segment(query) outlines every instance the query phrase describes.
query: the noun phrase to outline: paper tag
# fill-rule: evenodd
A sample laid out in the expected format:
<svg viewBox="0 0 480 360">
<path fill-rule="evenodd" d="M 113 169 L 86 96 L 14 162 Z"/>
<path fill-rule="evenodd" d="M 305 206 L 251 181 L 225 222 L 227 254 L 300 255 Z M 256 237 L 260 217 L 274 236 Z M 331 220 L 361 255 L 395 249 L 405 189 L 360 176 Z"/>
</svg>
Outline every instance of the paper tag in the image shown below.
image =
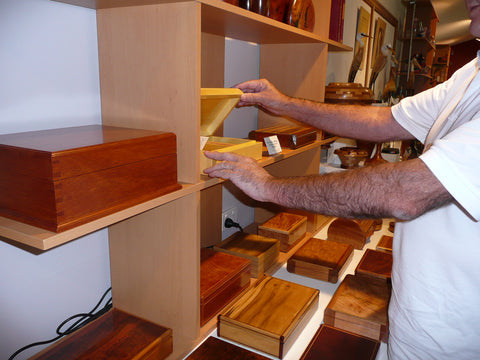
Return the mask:
<svg viewBox="0 0 480 360">
<path fill-rule="evenodd" d="M 267 147 L 267 148 L 269 155 L 274 155 L 279 153 L 283 150 L 282 149 L 277 136 L 275 135 L 272 136 L 264 138 L 264 141 Z"/>
<path fill-rule="evenodd" d="M 209 137 L 205 136 L 200 136 L 200 150 L 203 150 L 205 146 L 208 141 Z"/>
</svg>

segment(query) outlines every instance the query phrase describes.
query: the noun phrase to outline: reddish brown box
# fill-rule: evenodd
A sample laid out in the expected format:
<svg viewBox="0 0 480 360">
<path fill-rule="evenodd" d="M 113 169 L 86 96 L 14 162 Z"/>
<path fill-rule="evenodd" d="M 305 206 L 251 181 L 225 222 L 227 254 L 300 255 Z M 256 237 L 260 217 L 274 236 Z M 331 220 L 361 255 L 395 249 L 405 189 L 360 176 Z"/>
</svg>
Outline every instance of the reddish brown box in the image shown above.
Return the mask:
<svg viewBox="0 0 480 360">
<path fill-rule="evenodd" d="M 393 244 L 393 236 L 383 235 L 379 241 L 376 247 L 376 250 L 380 250 L 388 252 L 392 252 Z"/>
<path fill-rule="evenodd" d="M 345 243 L 353 245 L 355 249 L 360 250 L 363 248 L 366 243 L 368 238 L 374 233 L 376 224 L 374 219 L 356 219 L 336 218 L 329 226 L 327 232 L 328 240 L 335 241 L 341 243 Z"/>
<path fill-rule="evenodd" d="M 283 125 L 278 125 L 270 127 L 251 131 L 249 134 L 249 138 L 257 141 L 263 141 L 264 138 L 276 135 L 281 146 L 285 148 L 294 149 L 301 147 L 314 142 L 317 138 L 317 130 L 310 127 Z"/>
<path fill-rule="evenodd" d="M 4 135 L 0 135 L 0 215 L 52 231 L 60 232 L 181 188 L 177 181 L 176 137 L 173 133 L 95 125 L 84 126 Z"/>
<path fill-rule="evenodd" d="M 224 359 L 233 360 L 269 360 L 266 357 L 222 340 L 218 338 L 210 336 L 192 353 L 184 360 L 226 360 Z"/>
<path fill-rule="evenodd" d="M 200 309 L 201 317 L 200 322 L 202 326 L 245 289 L 249 286 L 251 275 L 251 265 L 250 260 L 229 254 L 218 252 L 204 247 L 201 252 L 200 287 Z"/>
<path fill-rule="evenodd" d="M 357 275 L 366 276 L 378 280 L 386 282 L 391 282 L 391 273 L 392 269 L 393 259 L 392 253 L 377 250 L 367 249 L 363 255 L 362 258 L 356 268 L 355 273 Z"/>
</svg>

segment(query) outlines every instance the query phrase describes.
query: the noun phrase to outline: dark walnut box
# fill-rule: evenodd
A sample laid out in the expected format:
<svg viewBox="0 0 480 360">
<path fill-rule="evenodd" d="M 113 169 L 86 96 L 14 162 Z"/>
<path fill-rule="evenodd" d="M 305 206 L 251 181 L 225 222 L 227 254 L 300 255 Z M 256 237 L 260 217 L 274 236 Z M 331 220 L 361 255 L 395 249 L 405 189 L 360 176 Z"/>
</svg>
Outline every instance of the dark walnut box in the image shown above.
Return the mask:
<svg viewBox="0 0 480 360">
<path fill-rule="evenodd" d="M 208 248 L 202 248 L 201 253 L 200 284 L 200 322 L 202 326 L 216 315 L 216 314 L 250 285 L 251 271 L 251 265 L 250 260 L 229 254 L 218 252 Z"/>
<path fill-rule="evenodd" d="M 193 352 L 184 360 L 258 360 L 268 360 L 268 358 L 261 355 L 227 342 L 215 337 L 210 336 Z"/>
<path fill-rule="evenodd" d="M 355 273 L 356 275 L 365 276 L 378 280 L 387 282 L 391 282 L 391 274 L 393 262 L 393 257 L 391 252 L 382 251 L 370 249 L 367 249 L 365 252 L 356 268 Z"/>
<path fill-rule="evenodd" d="M 0 136 L 0 215 L 15 220 L 56 232 L 60 232 L 165 194 L 181 187 L 177 182 L 176 137 L 173 133 L 95 125 L 10 134 Z"/>
<path fill-rule="evenodd" d="M 317 130 L 311 127 L 284 125 L 277 125 L 270 127 L 256 130 L 252 130 L 249 134 L 250 139 L 258 141 L 263 141 L 264 138 L 276 135 L 282 148 L 296 149 L 303 146 L 313 143 L 317 138 Z"/>
</svg>

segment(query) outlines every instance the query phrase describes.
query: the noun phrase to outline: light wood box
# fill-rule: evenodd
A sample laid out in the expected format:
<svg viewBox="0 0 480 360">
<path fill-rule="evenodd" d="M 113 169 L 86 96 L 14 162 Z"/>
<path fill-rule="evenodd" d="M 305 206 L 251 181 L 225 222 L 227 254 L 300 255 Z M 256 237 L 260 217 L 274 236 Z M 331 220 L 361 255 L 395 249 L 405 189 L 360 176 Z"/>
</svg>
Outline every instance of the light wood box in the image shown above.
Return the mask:
<svg viewBox="0 0 480 360">
<path fill-rule="evenodd" d="M 201 251 L 200 286 L 200 322 L 202 326 L 244 290 L 249 286 L 251 276 L 250 267 L 251 265 L 249 260 L 236 256 L 224 253 L 217 252 L 212 249 L 204 248 Z"/>
<path fill-rule="evenodd" d="M 176 137 L 173 133 L 95 125 L 84 126 L 1 135 L 0 140 L 0 215 L 52 231 L 60 232 L 152 199 L 181 188 L 177 181 Z"/>
<path fill-rule="evenodd" d="M 297 251 L 291 256 L 287 262 L 287 271 L 300 275 L 309 277 L 333 283 L 336 283 L 348 265 L 353 256 L 354 250 L 352 245 L 339 243 L 315 238 L 311 238 Z"/>
<path fill-rule="evenodd" d="M 256 349 L 280 358 L 284 356 L 315 311 L 318 305 L 319 291 L 315 289 L 269 276 L 265 276 L 255 283 L 218 317 L 218 335 L 225 338 Z"/>
<path fill-rule="evenodd" d="M 237 232 L 219 244 L 214 247 L 214 250 L 245 258 L 251 261 L 251 273 L 253 278 L 258 278 L 264 274 L 264 271 L 278 261 L 280 244 L 279 240 L 253 234 L 249 234 L 242 232 Z"/>
<path fill-rule="evenodd" d="M 256 160 L 262 159 L 262 143 L 254 140 L 231 138 L 227 137 L 213 136 L 212 135 L 232 111 L 240 99 L 242 91 L 234 88 L 201 88 L 201 135 L 210 137 L 202 150 L 223 152 L 232 152 L 237 154 L 251 157 Z M 201 171 L 213 165 L 217 162 L 204 156 L 202 151 L 200 161 L 200 167 Z"/>
<path fill-rule="evenodd" d="M 41 360 L 75 359 L 80 360 L 103 359 L 130 359 L 141 360 L 164 359 L 173 351 L 173 341 L 172 330 L 134 316 L 114 308 L 97 319 L 45 349 L 30 359 Z"/>
<path fill-rule="evenodd" d="M 258 226 L 258 234 L 262 236 L 273 238 L 280 240 L 280 251 L 286 252 L 299 240 L 306 234 L 307 228 L 307 217 L 305 216 L 285 212 L 281 212 L 268 220 L 264 223 Z"/>
<path fill-rule="evenodd" d="M 378 280 L 387 282 L 391 282 L 391 274 L 393 261 L 393 257 L 391 252 L 379 251 L 377 250 L 367 249 L 363 255 L 362 258 L 356 268 L 355 273 L 357 275 L 366 276 Z"/>
<path fill-rule="evenodd" d="M 361 335 L 377 340 L 386 342 L 388 338 L 388 317 L 387 313 L 391 290 L 391 286 L 385 282 L 379 282 L 362 276 L 346 275 L 346 276 L 332 297 L 324 312 L 324 323 L 335 327 Z"/>
<path fill-rule="evenodd" d="M 327 233 L 328 240 L 342 243 L 352 244 L 356 250 L 362 250 L 368 238 L 374 233 L 376 225 L 375 220 L 367 219 L 354 219 L 336 218 L 329 226 Z"/>
</svg>

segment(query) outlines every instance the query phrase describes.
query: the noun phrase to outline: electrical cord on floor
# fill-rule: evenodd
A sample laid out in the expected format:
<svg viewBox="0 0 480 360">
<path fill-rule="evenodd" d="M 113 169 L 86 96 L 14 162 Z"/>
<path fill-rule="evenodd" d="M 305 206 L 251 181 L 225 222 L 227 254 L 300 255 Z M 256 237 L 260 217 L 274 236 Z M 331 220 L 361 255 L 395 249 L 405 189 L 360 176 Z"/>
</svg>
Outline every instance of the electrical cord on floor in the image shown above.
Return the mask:
<svg viewBox="0 0 480 360">
<path fill-rule="evenodd" d="M 62 337 L 70 334 L 74 332 L 104 314 L 112 308 L 112 296 L 107 300 L 104 306 L 97 311 L 109 292 L 112 290 L 110 286 L 103 295 L 100 300 L 94 308 L 88 313 L 82 313 L 74 315 L 63 321 L 57 328 L 56 332 L 58 336 L 49 340 L 42 341 L 33 343 L 25 346 L 19 349 L 14 353 L 10 356 L 8 360 L 13 360 L 17 355 L 26 350 L 32 347 L 48 344 L 56 341 Z M 67 323 L 78 318 L 78 319 L 64 331 L 61 330 Z"/>
<path fill-rule="evenodd" d="M 230 218 L 226 218 L 224 224 L 225 228 L 237 227 L 236 228 L 240 229 L 241 232 L 243 232 L 243 230 L 239 223 L 235 222 Z"/>
</svg>

